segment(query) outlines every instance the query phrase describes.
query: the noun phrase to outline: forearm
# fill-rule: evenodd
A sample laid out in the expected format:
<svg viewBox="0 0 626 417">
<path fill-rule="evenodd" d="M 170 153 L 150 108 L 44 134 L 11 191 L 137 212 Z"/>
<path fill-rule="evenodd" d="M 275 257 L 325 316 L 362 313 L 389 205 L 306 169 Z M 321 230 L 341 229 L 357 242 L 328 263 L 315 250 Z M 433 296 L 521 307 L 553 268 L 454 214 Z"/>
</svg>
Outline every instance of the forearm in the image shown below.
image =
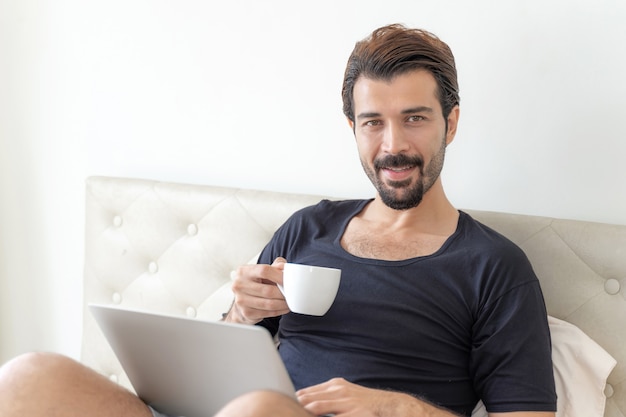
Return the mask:
<svg viewBox="0 0 626 417">
<path fill-rule="evenodd" d="M 405 394 L 397 394 L 399 399 L 390 401 L 384 410 L 380 410 L 377 416 L 382 417 L 460 417 L 460 415 L 446 409 L 438 407 L 425 400 Z M 489 413 L 489 417 L 555 417 L 555 412 L 508 412 L 506 413 Z"/>
<path fill-rule="evenodd" d="M 423 417 L 459 417 L 459 415 L 448 410 L 432 404 L 425 400 L 408 394 L 398 393 L 389 393 L 388 397 L 377 414 L 380 417 L 412 417 L 416 416 Z"/>
<path fill-rule="evenodd" d="M 314 415 L 320 415 L 333 414 L 337 416 L 354 415 L 373 417 L 458 417 L 458 415 L 411 395 L 398 392 L 368 388 L 349 382 L 342 378 L 334 378 L 324 383 L 303 389 L 297 392 L 298 399 L 303 406 Z"/>
</svg>

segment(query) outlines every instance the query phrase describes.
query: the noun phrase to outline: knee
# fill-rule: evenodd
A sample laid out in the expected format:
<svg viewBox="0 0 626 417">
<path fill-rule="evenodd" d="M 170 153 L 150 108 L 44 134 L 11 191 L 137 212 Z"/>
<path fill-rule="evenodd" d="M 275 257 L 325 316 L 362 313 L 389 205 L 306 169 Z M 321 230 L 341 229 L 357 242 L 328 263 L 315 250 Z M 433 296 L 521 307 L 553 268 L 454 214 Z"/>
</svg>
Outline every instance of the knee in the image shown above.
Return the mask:
<svg viewBox="0 0 626 417">
<path fill-rule="evenodd" d="M 298 417 L 300 416 L 307 417 L 311 416 L 296 400 L 283 394 L 272 391 L 257 391 L 245 394 L 235 399 L 225 406 L 215 417 Z"/>
<path fill-rule="evenodd" d="M 17 357 L 0 368 L 0 416 L 33 416 L 48 415 L 51 409 L 56 411 L 55 415 L 72 415 L 81 416 L 98 414 L 95 410 L 106 411 L 106 415 L 151 415 L 148 409 L 138 398 L 101 375 L 72 359 L 61 355 L 50 353 L 29 353 Z M 106 410 L 101 408 L 102 403 L 106 405 Z"/>
<path fill-rule="evenodd" d="M 71 359 L 61 355 L 52 353 L 25 353 L 10 360 L 0 367 L 0 387 L 4 384 L 11 384 L 13 385 L 31 380 L 43 381 L 48 376 L 52 378 L 55 375 L 63 374 L 63 369 L 68 369 L 77 363 Z"/>
</svg>

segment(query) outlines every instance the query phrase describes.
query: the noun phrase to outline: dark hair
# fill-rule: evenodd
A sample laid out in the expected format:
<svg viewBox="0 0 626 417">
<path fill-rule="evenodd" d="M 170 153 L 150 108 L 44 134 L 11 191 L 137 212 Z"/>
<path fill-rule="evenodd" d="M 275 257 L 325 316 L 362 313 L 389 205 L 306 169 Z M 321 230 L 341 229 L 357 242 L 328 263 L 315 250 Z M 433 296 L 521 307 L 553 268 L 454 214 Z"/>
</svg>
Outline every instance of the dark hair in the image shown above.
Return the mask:
<svg viewBox="0 0 626 417">
<path fill-rule="evenodd" d="M 377 29 L 367 38 L 356 43 L 355 47 L 347 63 L 342 90 L 343 106 L 343 111 L 347 118 L 354 122 L 353 90 L 356 82 L 361 76 L 373 79 L 391 80 L 394 76 L 418 69 L 427 69 L 434 77 L 438 86 L 438 98 L 442 109 L 443 115 L 446 119 L 454 106 L 459 104 L 459 97 L 457 75 L 454 58 L 449 46 L 433 34 L 419 29 L 411 29 L 399 24 L 394 24 Z"/>
</svg>

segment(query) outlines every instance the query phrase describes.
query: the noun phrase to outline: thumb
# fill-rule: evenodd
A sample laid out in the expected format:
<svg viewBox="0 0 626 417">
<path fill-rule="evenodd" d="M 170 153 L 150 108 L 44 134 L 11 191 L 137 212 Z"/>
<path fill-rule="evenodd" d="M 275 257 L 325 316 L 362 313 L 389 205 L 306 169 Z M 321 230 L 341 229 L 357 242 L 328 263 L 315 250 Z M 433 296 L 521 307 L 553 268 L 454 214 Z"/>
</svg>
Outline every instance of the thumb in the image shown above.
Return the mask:
<svg viewBox="0 0 626 417">
<path fill-rule="evenodd" d="M 284 266 L 285 263 L 287 263 L 287 261 L 285 258 L 281 257 L 277 257 L 272 264 L 273 267 L 277 267 L 282 270 Z"/>
<path fill-rule="evenodd" d="M 280 280 L 276 282 L 278 286 L 282 293 L 283 292 L 280 286 L 281 285 L 283 284 L 282 273 L 283 272 L 285 263 L 287 263 L 286 259 L 282 257 L 277 257 L 272 264 L 272 268 L 273 267 L 281 271 L 280 278 Z"/>
</svg>

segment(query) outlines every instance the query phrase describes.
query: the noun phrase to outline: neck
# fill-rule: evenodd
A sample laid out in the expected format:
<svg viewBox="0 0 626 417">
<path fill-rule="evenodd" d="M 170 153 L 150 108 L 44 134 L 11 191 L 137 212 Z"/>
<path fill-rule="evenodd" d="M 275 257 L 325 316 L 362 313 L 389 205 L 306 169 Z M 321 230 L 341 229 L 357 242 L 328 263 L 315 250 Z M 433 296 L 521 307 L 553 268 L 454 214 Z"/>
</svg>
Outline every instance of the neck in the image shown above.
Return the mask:
<svg viewBox="0 0 626 417">
<path fill-rule="evenodd" d="M 401 260 L 430 255 L 436 252 L 457 229 L 459 213 L 449 202 L 443 193 L 442 189 L 433 187 L 424 196 L 423 200 L 419 205 L 411 209 L 399 211 L 386 206 L 378 196 L 350 221 L 341 239 L 341 243 L 344 249 L 353 255 L 365 258 L 389 260 Z"/>
</svg>

